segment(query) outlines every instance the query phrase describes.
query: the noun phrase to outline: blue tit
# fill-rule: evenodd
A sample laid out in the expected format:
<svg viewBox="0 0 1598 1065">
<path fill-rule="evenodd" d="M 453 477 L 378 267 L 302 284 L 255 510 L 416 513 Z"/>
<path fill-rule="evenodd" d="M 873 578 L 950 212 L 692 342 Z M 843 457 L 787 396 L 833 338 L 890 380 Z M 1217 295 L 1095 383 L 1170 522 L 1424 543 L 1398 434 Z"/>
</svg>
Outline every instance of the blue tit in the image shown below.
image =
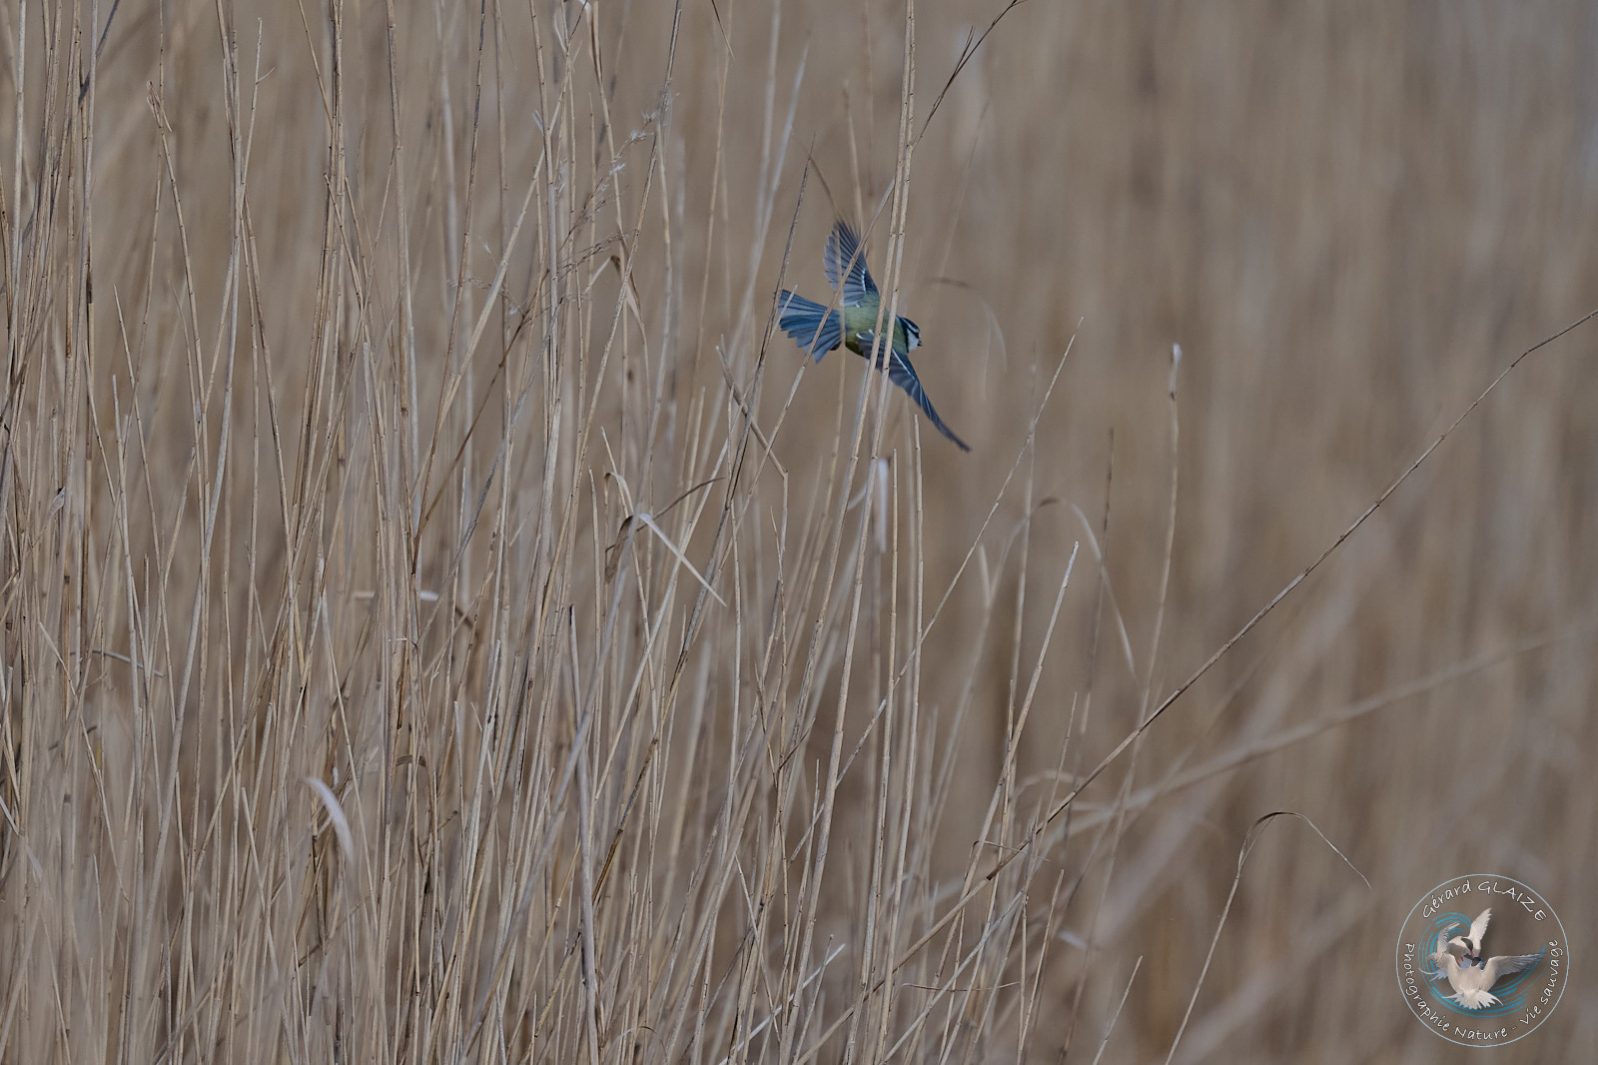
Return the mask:
<svg viewBox="0 0 1598 1065">
<path fill-rule="evenodd" d="M 841 308 L 836 311 L 785 289 L 780 293 L 780 328 L 817 361 L 841 344 L 869 360 L 882 307 L 880 293 L 868 270 L 857 234 L 847 222 L 836 221 L 825 248 L 824 267 L 829 283 L 841 290 Z M 971 448 L 943 422 L 931 403 L 907 355 L 921 343 L 920 329 L 910 318 L 898 316 L 893 325 L 891 343 L 885 343 L 878 368 L 885 368 L 892 382 L 910 396 L 936 429 L 965 452 Z"/>
</svg>

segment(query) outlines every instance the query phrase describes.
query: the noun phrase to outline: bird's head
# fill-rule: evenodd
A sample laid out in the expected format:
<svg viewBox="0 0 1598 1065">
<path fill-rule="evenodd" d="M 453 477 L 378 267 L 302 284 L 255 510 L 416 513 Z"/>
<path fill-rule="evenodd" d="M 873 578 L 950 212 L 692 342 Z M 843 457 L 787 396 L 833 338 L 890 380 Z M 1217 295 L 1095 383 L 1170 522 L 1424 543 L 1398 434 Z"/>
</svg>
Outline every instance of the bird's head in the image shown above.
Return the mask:
<svg viewBox="0 0 1598 1065">
<path fill-rule="evenodd" d="M 921 342 L 921 336 L 919 327 L 913 320 L 900 316 L 899 322 L 903 329 L 906 337 L 907 351 L 913 351 Z"/>
</svg>

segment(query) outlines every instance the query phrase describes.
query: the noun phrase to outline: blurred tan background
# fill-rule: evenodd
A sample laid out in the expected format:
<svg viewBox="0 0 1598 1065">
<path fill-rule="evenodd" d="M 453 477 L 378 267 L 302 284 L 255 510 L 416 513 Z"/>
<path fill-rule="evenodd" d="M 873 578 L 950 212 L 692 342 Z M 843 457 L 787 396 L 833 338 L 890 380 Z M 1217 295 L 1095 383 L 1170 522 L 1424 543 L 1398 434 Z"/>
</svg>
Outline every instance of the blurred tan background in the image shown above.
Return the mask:
<svg viewBox="0 0 1598 1065">
<path fill-rule="evenodd" d="M 914 124 L 900 308 L 922 327 L 916 363 L 939 412 L 975 449 L 962 456 L 889 394 L 884 447 L 925 508 L 915 544 L 929 609 L 961 573 L 920 659 L 919 706 L 953 765 L 930 870 L 955 882 L 972 856 L 1004 755 L 1006 721 L 1044 648 L 1059 578 L 1079 549 L 1016 765 L 1024 798 L 1044 802 L 1055 770 L 1088 771 L 1156 704 L 1336 538 L 1518 353 L 1597 307 L 1598 15 L 1584 3 L 1020 4 L 992 31 L 920 131 L 965 45 L 1000 3 L 917 4 Z M 891 190 L 902 99 L 904 10 L 892 4 L 743 2 L 667 3 L 538 3 L 541 40 L 522 9 L 398 8 L 393 33 L 404 165 L 392 167 L 387 13 L 380 3 L 338 5 L 340 93 L 331 93 L 330 12 L 269 3 L 226 8 L 248 104 L 228 103 L 217 18 L 206 4 L 120 11 L 100 54 L 93 120 L 94 409 L 81 417 L 108 435 L 141 393 L 149 470 L 191 470 L 196 382 L 230 313 L 260 321 L 241 358 L 221 554 L 206 577 L 137 560 L 189 558 L 203 542 L 201 492 L 157 477 L 123 548 L 99 468 L 25 449 L 8 516 L 17 571 L 7 618 L 47 617 L 12 641 L 8 669 L 50 670 L 43 634 L 71 611 L 29 529 L 49 527 L 69 573 L 109 582 L 103 635 L 127 632 L 111 554 L 126 550 L 132 587 L 217 590 L 208 662 L 173 733 L 207 806 L 231 750 L 202 715 L 258 692 L 344 720 L 351 748 L 380 746 L 384 724 L 335 707 L 413 684 L 386 618 L 324 632 L 306 605 L 305 687 L 279 690 L 272 611 L 335 573 L 333 620 L 378 598 L 395 560 L 380 501 L 311 523 L 326 558 L 280 573 L 293 536 L 271 521 L 227 539 L 302 461 L 332 460 L 327 492 L 420 476 L 405 461 L 373 473 L 363 412 L 405 399 L 405 377 L 357 356 L 402 345 L 397 211 L 406 205 L 421 417 L 382 430 L 426 442 L 455 349 L 481 309 L 506 346 L 475 348 L 437 460 L 449 519 L 419 532 L 418 587 L 448 583 L 464 557 L 534 601 L 552 548 L 524 521 L 549 483 L 593 492 L 570 511 L 582 596 L 626 512 L 607 469 L 657 509 L 706 476 L 728 376 L 750 385 L 778 283 L 823 298 L 820 250 L 834 214 L 868 221 Z M 1494 1061 L 1576 1060 L 1598 1042 L 1591 877 L 1598 868 L 1594 631 L 1598 602 L 1597 323 L 1530 356 L 1371 519 L 1085 793 L 1045 867 L 1071 884 L 1022 1060 L 1090 1059 L 1111 1027 L 1105 1061 L 1163 1060 L 1186 1010 L 1251 824 L 1272 810 L 1302 813 L 1370 880 L 1367 887 L 1303 821 L 1275 821 L 1252 853 L 1177 1061 L 1454 1061 L 1464 1053 L 1406 1017 L 1393 974 L 1394 939 L 1413 903 L 1445 877 L 1485 870 L 1523 879 L 1557 905 L 1575 954 L 1568 991 L 1551 1021 Z M 862 363 L 842 350 L 812 368 L 780 333 L 770 339 L 755 408 L 787 480 L 767 467 L 748 487 L 764 508 L 825 502 L 835 451 L 852 441 Z M 597 403 L 591 450 L 544 479 L 537 447 L 497 448 L 508 410 L 491 397 L 505 347 L 518 351 L 506 378 L 532 391 L 546 325 L 598 360 L 625 257 L 635 295 L 618 328 L 648 337 L 606 364 L 568 362 L 568 412 Z M 18 891 L 89 897 L 72 832 L 56 826 L 50 876 L 34 881 L 10 848 L 11 944 L 32 953 L 31 981 L 55 972 Z M 68 75 L 35 65 L 22 128 L 27 184 L 45 172 L 72 101 Z M 248 122 L 255 292 L 230 289 L 231 113 Z M 117 725 L 128 682 L 105 663 L 80 712 L 103 736 L 106 773 L 137 779 L 137 725 Z M 335 397 L 318 365 L 355 379 L 348 434 L 319 453 L 294 435 Z M 76 312 L 64 296 L 28 328 L 8 324 L 11 351 L 73 352 Z M 77 378 L 69 357 L 34 360 L 22 402 L 37 426 Z M 486 653 L 475 645 L 456 674 L 440 667 L 419 706 L 472 708 Z M 326 236 L 329 159 L 322 130 L 336 112 L 346 131 L 339 163 L 351 223 Z M 756 614 L 778 567 L 768 526 L 751 522 L 744 571 Z M 528 187 L 561 175 L 509 258 L 501 307 L 491 286 Z M 554 257 L 591 282 L 591 300 L 551 307 L 539 272 Z M 1168 595 L 1161 601 L 1172 478 L 1170 348 L 1181 344 Z M 575 134 L 551 170 L 535 169 L 557 97 Z M 875 778 L 863 769 L 840 785 L 841 820 L 868 815 Z M 96 771 L 36 720 L 29 739 L 87 783 Z M 59 810 L 52 784 L 12 773 L 7 802 Z M 459 517 L 486 488 L 516 546 Z M 692 659 L 712 692 L 736 689 L 732 654 Z M 431 664 L 453 647 L 423 605 L 411 620 Z M 858 716 L 898 661 L 862 636 L 871 651 Z M 551 254 L 555 216 L 586 209 L 598 222 Z M 830 707 L 803 750 L 812 777 L 830 744 Z M 58 697 L 49 678 L 9 704 L 40 712 Z M 884 209 L 869 243 L 881 279 L 889 227 Z M 322 270 L 326 259 L 361 263 L 359 287 Z M 52 252 L 72 262 L 72 218 L 61 215 Z M 700 565 L 714 540 L 709 519 L 691 537 Z M 87 490 L 53 506 L 53 487 L 81 477 Z M 1045 409 L 1038 399 L 1069 345 L 1070 358 Z M 6 181 L 19 128 L 4 109 Z M 181 666 L 188 617 L 164 653 Z M 828 902 L 849 926 L 848 892 Z"/>
</svg>

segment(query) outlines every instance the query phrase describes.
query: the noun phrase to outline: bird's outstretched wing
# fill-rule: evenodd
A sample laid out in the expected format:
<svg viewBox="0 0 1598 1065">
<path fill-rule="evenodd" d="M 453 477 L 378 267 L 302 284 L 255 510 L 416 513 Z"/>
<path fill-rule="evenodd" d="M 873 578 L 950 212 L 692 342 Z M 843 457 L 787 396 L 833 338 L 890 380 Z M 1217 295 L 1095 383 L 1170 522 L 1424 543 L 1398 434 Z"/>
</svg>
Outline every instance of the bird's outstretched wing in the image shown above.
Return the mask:
<svg viewBox="0 0 1598 1065">
<path fill-rule="evenodd" d="M 1465 927 L 1462 923 L 1443 928 L 1437 933 L 1435 954 L 1441 954 L 1446 953 L 1458 956 L 1466 952 L 1467 947 L 1462 938 L 1455 933 L 1463 931 Z"/>
<path fill-rule="evenodd" d="M 1440 949 L 1430 956 L 1434 968 L 1427 975 L 1433 980 L 1452 984 L 1455 976 L 1461 969 L 1460 963 L 1455 955 L 1444 949 Z"/>
<path fill-rule="evenodd" d="M 1437 933 L 1435 947 L 1429 955 L 1434 967 L 1429 976 L 1436 981 L 1448 979 L 1450 962 L 1457 966 L 1459 957 L 1465 953 L 1464 943 L 1451 934 L 1465 926 L 1455 925 L 1444 928 Z"/>
<path fill-rule="evenodd" d="M 1543 955 L 1537 954 L 1510 956 L 1494 956 L 1487 961 L 1483 975 L 1484 987 L 1489 988 L 1505 977 L 1530 969 L 1540 961 Z"/>
<path fill-rule="evenodd" d="M 869 273 L 857 234 L 847 222 L 839 220 L 835 224 L 825 247 L 824 266 L 829 283 L 835 287 L 842 286 L 842 303 L 846 306 L 855 306 L 867 297 L 879 293 L 876 284 Z"/>
<path fill-rule="evenodd" d="M 1475 952 L 1480 953 L 1482 948 L 1483 938 L 1491 919 L 1491 909 L 1487 908 L 1482 911 L 1471 924 L 1469 935 L 1470 940 L 1474 947 Z"/>
<path fill-rule="evenodd" d="M 838 347 L 842 337 L 842 321 L 839 313 L 787 290 L 782 290 L 779 301 L 779 324 L 783 331 L 814 359 L 819 362 L 825 353 Z"/>
<path fill-rule="evenodd" d="M 938 431 L 966 453 L 971 448 L 943 422 L 928 398 L 916 372 L 908 359 L 894 351 L 888 358 L 888 371 L 891 381 L 906 393 L 916 403 Z"/>
</svg>

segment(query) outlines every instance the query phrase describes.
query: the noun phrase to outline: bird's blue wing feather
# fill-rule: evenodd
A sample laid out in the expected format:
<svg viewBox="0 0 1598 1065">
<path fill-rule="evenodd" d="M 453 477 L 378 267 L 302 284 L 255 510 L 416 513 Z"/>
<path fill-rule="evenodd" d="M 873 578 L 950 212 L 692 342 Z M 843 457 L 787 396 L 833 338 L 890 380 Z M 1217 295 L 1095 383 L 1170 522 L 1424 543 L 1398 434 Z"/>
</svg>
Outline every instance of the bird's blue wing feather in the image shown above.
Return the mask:
<svg viewBox="0 0 1598 1065">
<path fill-rule="evenodd" d="M 962 451 L 969 452 L 971 448 L 943 422 L 928 398 L 916 372 L 907 358 L 895 351 L 888 359 L 888 371 L 891 381 L 908 395 L 919 407 L 939 432 L 959 447 Z"/>
<path fill-rule="evenodd" d="M 829 236 L 825 250 L 824 265 L 828 280 L 835 288 L 841 285 L 843 292 L 842 302 L 846 306 L 855 306 L 867 297 L 878 293 L 877 287 L 868 270 L 857 234 L 847 222 L 838 220 Z"/>
<path fill-rule="evenodd" d="M 819 363 L 825 353 L 838 347 L 842 337 L 842 320 L 840 314 L 788 290 L 783 290 L 779 302 L 779 324 L 782 330 Z"/>
</svg>

